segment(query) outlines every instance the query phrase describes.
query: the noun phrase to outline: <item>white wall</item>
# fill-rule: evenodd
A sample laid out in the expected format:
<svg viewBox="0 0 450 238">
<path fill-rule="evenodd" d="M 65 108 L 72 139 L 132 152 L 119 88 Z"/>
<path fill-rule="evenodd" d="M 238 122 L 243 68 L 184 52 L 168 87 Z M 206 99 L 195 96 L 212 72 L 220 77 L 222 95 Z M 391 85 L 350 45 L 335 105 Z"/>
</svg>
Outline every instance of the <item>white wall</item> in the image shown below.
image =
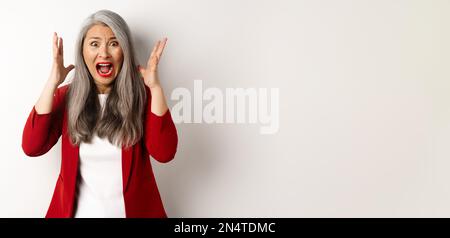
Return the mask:
<svg viewBox="0 0 450 238">
<path fill-rule="evenodd" d="M 450 92 L 450 2 L 445 0 L 357 0 L 263 1 L 259 0 L 119 1 L 18 1 L 3 2 L 0 8 L 0 36 L 1 106 L 2 110 L 0 172 L 0 217 L 43 217 L 48 207 L 60 167 L 60 142 L 47 154 L 39 158 L 28 158 L 21 149 L 21 137 L 24 124 L 49 75 L 51 63 L 51 36 L 55 30 L 65 39 L 66 63 L 72 63 L 75 39 L 82 21 L 92 12 L 105 8 L 116 11 L 127 21 L 134 35 L 140 62 L 144 63 L 155 41 L 166 35 L 169 39 L 160 67 L 160 76 L 168 98 L 176 88 L 186 88 L 194 93 L 194 80 L 201 80 L 204 89 L 217 88 L 224 92 L 226 88 L 279 88 L 279 130 L 276 134 L 263 135 L 258 132 L 262 123 L 211 123 L 178 123 L 179 145 L 176 157 L 170 164 L 160 164 L 152 159 L 156 178 L 169 217 L 450 217 Z M 177 100 L 168 100 L 172 108 Z"/>
</svg>

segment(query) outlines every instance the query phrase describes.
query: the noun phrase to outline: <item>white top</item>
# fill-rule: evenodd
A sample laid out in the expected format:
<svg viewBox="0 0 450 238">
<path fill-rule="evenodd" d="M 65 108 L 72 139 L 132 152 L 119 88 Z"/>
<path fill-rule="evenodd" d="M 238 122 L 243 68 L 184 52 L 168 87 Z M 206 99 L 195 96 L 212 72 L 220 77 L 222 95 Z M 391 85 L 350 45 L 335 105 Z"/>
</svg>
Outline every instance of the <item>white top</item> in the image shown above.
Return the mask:
<svg viewBox="0 0 450 238">
<path fill-rule="evenodd" d="M 123 195 L 122 164 L 122 149 L 112 144 L 105 138 L 99 138 L 95 133 L 91 143 L 80 143 L 79 152 L 80 161 L 79 166 L 80 175 L 78 182 L 78 202 L 75 214 L 76 218 L 86 217 L 107 218 L 125 218 L 125 207 Z M 98 94 L 101 106 L 103 110 L 108 94 Z"/>
</svg>

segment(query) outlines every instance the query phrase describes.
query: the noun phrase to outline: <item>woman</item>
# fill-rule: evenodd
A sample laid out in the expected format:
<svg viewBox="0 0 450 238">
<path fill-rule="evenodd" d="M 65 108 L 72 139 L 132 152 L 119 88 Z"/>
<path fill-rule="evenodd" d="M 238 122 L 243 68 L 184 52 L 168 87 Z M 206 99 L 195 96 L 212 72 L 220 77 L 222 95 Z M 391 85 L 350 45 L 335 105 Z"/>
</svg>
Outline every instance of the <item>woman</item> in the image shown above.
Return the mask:
<svg viewBox="0 0 450 238">
<path fill-rule="evenodd" d="M 160 84 L 157 67 L 167 40 L 158 41 L 152 51 L 146 68 L 137 65 L 133 49 L 130 31 L 125 21 L 116 13 L 106 10 L 101 10 L 89 16 L 83 25 L 77 41 L 75 59 L 75 65 L 63 66 L 63 40 L 55 33 L 53 37 L 53 65 L 50 76 L 41 95 L 32 110 L 24 127 L 22 145 L 24 152 L 29 156 L 40 156 L 49 151 L 62 135 L 62 158 L 61 169 L 46 217 L 167 217 L 157 186 L 149 159 L 149 154 L 159 162 L 166 163 L 174 158 L 178 141 L 177 133 Z M 57 88 L 65 79 L 68 73 L 75 68 L 74 78 L 70 84 Z"/>
</svg>

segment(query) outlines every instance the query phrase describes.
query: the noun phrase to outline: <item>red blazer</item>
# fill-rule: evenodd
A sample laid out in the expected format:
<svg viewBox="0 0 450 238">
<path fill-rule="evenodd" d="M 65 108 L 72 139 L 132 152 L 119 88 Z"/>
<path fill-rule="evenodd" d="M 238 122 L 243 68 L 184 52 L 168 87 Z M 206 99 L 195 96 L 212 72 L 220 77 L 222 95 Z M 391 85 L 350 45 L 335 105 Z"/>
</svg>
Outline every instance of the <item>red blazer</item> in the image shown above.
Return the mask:
<svg viewBox="0 0 450 238">
<path fill-rule="evenodd" d="M 146 87 L 148 98 L 144 116 L 144 136 L 139 142 L 132 146 L 127 148 L 122 147 L 122 166 L 123 188 L 126 217 L 167 218 L 157 186 L 149 158 L 149 154 L 160 163 L 167 163 L 173 159 L 176 152 L 178 140 L 177 132 L 169 110 L 163 116 L 158 116 L 151 112 L 151 98 L 150 89 Z M 76 186 L 79 164 L 79 147 L 70 142 L 67 126 L 66 93 L 70 84 L 61 87 L 56 90 L 53 100 L 52 111 L 46 114 L 37 114 L 34 106 L 23 129 L 22 148 L 26 155 L 34 157 L 43 155 L 54 146 L 62 134 L 62 158 L 60 172 L 49 208 L 45 218 L 69 218 L 74 216 L 74 208 L 76 196 Z"/>
</svg>

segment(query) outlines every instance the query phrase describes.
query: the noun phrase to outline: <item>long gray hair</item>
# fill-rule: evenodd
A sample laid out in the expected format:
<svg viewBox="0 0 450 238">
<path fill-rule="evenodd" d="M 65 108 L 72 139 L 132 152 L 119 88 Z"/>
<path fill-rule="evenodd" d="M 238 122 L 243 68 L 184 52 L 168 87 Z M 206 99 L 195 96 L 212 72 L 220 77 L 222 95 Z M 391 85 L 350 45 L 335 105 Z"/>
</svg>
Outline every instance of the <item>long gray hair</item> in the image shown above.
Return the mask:
<svg viewBox="0 0 450 238">
<path fill-rule="evenodd" d="M 131 146 L 140 140 L 144 133 L 143 122 L 144 109 L 147 98 L 145 87 L 138 71 L 129 28 L 123 18 L 114 12 L 107 10 L 101 10 L 94 13 L 87 18 L 83 24 L 76 43 L 75 62 L 76 67 L 73 81 L 69 87 L 68 98 L 68 128 L 70 139 L 73 144 L 78 145 L 82 142 L 90 143 L 95 131 L 100 138 L 106 137 L 109 141 L 117 146 L 123 146 L 127 147 Z M 95 83 L 85 63 L 83 56 L 83 44 L 87 32 L 93 25 L 101 24 L 107 26 L 113 31 L 123 51 L 123 63 L 120 71 L 114 81 L 105 105 L 103 116 L 101 116 L 101 108 Z"/>
</svg>

